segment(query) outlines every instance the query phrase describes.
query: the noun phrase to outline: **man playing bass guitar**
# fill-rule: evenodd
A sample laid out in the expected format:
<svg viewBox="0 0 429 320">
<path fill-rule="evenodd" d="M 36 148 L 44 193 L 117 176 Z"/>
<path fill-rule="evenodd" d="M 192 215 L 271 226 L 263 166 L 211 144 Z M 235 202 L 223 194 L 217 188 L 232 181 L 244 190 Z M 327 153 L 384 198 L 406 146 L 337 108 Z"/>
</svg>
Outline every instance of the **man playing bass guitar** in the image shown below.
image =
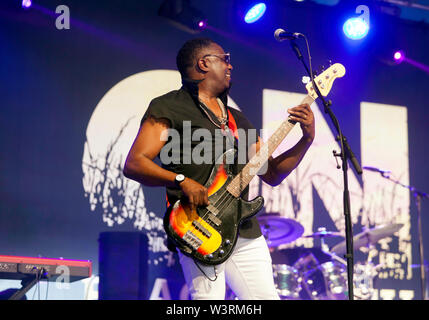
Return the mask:
<svg viewBox="0 0 429 320">
<path fill-rule="evenodd" d="M 140 129 L 127 157 L 123 175 L 147 186 L 165 186 L 169 205 L 165 222 L 170 244 L 176 246 L 186 282 L 192 299 L 202 299 L 221 300 L 225 298 L 226 282 L 239 299 L 279 299 L 274 283 L 270 253 L 255 216 L 241 220 L 240 204 L 251 203 L 237 201 L 219 181 L 226 184 L 245 167 L 245 161 L 239 162 L 240 156 L 234 155 L 234 162 L 230 170 L 218 163 L 219 156 L 227 157 L 226 150 L 243 144 L 247 151 L 246 162 L 251 152 L 256 153 L 263 147 L 258 135 L 246 134 L 255 128 L 240 111 L 227 106 L 227 94 L 231 85 L 232 66 L 229 53 L 225 53 L 220 45 L 208 38 L 198 38 L 187 41 L 178 52 L 176 63 L 182 78 L 182 87 L 152 100 L 141 122 Z M 288 109 L 290 121 L 300 123 L 303 135 L 295 146 L 275 158 L 269 157 L 265 170 L 257 173 L 262 180 L 272 186 L 278 185 L 298 166 L 314 139 L 315 133 L 314 115 L 307 103 Z M 225 234 L 235 229 L 223 219 L 223 210 L 234 216 L 231 221 L 236 221 L 236 236 L 225 239 Z M 248 187 L 239 194 L 239 199 L 247 199 Z M 173 129 L 181 139 L 166 133 Z M 261 201 L 255 205 L 253 215 L 262 205 Z M 155 163 L 156 156 L 160 158 L 162 165 Z M 217 162 L 217 172 L 212 170 Z M 228 207 L 229 202 L 237 205 Z"/>
</svg>

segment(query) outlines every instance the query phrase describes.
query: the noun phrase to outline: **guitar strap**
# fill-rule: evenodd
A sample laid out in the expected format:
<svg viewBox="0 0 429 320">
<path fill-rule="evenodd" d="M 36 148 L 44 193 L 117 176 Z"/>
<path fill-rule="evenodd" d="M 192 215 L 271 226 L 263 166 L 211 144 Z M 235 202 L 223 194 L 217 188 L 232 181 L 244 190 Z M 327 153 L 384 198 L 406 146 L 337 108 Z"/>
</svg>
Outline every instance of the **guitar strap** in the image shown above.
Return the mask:
<svg viewBox="0 0 429 320">
<path fill-rule="evenodd" d="M 229 109 L 227 109 L 228 117 L 228 128 L 232 131 L 233 135 L 238 142 L 239 139 L 238 133 L 237 126 L 236 122 L 232 114 Z"/>
</svg>

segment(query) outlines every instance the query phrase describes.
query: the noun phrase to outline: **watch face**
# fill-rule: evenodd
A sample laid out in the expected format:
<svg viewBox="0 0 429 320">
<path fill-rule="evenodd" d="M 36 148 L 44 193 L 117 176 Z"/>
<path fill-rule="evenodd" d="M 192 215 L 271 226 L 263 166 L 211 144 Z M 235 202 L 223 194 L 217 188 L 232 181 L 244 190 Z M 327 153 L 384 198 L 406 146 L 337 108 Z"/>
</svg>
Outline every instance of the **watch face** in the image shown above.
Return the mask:
<svg viewBox="0 0 429 320">
<path fill-rule="evenodd" d="M 175 179 L 177 182 L 181 182 L 184 181 L 185 177 L 183 174 L 178 174 Z"/>
</svg>

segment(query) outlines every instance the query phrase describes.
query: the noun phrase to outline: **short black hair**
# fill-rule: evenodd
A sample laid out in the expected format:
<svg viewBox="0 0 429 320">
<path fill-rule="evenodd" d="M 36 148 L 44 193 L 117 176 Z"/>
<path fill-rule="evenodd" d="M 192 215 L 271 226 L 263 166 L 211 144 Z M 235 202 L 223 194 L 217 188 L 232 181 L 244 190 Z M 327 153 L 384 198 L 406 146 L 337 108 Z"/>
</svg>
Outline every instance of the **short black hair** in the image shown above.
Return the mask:
<svg viewBox="0 0 429 320">
<path fill-rule="evenodd" d="M 176 60 L 177 67 L 181 75 L 182 79 L 188 78 L 188 73 L 187 71 L 189 67 L 192 67 L 199 53 L 202 49 L 207 47 L 216 42 L 208 38 L 197 38 L 186 41 L 178 52 Z"/>
</svg>

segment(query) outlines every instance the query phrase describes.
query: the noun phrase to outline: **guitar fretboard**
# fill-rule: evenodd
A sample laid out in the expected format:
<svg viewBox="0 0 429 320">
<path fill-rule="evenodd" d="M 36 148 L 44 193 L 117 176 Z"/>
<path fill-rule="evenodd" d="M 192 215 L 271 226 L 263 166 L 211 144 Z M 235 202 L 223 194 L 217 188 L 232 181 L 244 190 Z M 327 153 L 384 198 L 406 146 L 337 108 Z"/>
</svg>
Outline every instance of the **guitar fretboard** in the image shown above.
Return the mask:
<svg viewBox="0 0 429 320">
<path fill-rule="evenodd" d="M 231 182 L 228 186 L 226 190 L 236 197 L 239 197 L 243 191 L 259 171 L 267 162 L 270 157 L 284 139 L 292 129 L 296 123 L 288 118 L 284 121 L 280 125 L 266 143 L 262 145 L 259 150 L 246 165 L 242 170 Z M 310 105 L 315 101 L 311 96 L 307 95 L 300 104 L 308 104 Z"/>
</svg>

